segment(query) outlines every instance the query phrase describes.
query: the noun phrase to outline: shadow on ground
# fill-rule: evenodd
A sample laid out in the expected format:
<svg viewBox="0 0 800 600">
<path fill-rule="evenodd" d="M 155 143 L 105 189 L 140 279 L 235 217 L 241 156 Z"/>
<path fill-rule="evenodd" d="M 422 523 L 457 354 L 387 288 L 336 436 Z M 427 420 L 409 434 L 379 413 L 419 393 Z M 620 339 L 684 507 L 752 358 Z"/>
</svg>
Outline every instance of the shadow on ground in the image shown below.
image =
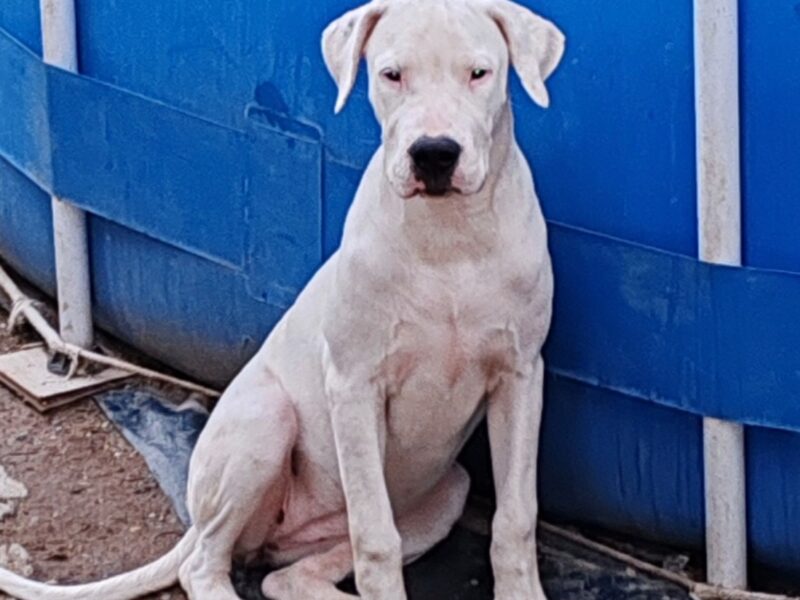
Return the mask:
<svg viewBox="0 0 800 600">
<path fill-rule="evenodd" d="M 669 583 L 646 578 L 618 563 L 547 534 L 540 534 L 540 565 L 544 586 L 550 600 L 688 600 L 689 596 L 684 590 Z M 450 537 L 417 562 L 407 567 L 405 576 L 409 600 L 492 600 L 492 579 L 489 561 L 489 538 L 461 527 L 457 527 Z M 241 597 L 247 600 L 264 600 L 259 590 L 260 583 L 268 571 L 264 569 L 239 569 L 234 573 L 234 582 Z M 353 581 L 342 583 L 341 590 L 354 593 Z"/>
</svg>

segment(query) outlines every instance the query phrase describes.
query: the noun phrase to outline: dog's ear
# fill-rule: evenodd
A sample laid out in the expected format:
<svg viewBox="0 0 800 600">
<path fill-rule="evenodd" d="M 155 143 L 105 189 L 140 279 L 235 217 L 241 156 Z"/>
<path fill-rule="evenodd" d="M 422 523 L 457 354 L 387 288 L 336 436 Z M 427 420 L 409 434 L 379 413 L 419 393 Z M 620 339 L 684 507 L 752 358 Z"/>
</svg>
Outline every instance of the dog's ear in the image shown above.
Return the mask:
<svg viewBox="0 0 800 600">
<path fill-rule="evenodd" d="M 565 36 L 553 23 L 541 17 L 524 7 L 507 0 L 494 0 L 489 3 L 488 11 L 500 28 L 507 42 L 511 62 L 519 75 L 526 92 L 539 105 L 547 109 L 550 101 L 545 81 L 555 69 L 563 56 L 565 45 Z"/>
<path fill-rule="evenodd" d="M 338 95 L 334 111 L 337 113 L 341 111 L 350 93 L 355 82 L 361 57 L 368 38 L 385 8 L 381 0 L 375 0 L 370 3 L 346 13 L 327 26 L 322 35 L 322 51 L 327 68 L 338 86 Z"/>
</svg>

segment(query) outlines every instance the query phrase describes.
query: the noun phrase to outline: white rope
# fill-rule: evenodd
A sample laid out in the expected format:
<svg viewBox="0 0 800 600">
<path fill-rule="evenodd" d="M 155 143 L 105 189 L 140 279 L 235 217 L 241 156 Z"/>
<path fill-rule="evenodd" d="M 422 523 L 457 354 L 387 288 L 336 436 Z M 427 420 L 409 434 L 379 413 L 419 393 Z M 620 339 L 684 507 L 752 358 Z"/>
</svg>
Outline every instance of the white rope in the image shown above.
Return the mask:
<svg viewBox="0 0 800 600">
<path fill-rule="evenodd" d="M 219 397 L 221 393 L 217 390 L 189 381 L 175 377 L 116 358 L 108 356 L 65 342 L 36 308 L 33 300 L 24 294 L 4 269 L 0 265 L 0 287 L 8 296 L 12 305 L 8 326 L 13 330 L 22 315 L 43 339 L 49 349 L 53 352 L 67 355 L 71 360 L 70 371 L 68 378 L 73 376 L 80 359 L 115 368 L 151 379 L 167 383 L 214 398 Z"/>
<path fill-rule="evenodd" d="M 22 314 L 25 308 L 32 304 L 32 300 L 28 298 L 19 298 L 14 302 L 12 304 L 8 321 L 8 330 L 13 333 L 21 321 Z"/>
</svg>

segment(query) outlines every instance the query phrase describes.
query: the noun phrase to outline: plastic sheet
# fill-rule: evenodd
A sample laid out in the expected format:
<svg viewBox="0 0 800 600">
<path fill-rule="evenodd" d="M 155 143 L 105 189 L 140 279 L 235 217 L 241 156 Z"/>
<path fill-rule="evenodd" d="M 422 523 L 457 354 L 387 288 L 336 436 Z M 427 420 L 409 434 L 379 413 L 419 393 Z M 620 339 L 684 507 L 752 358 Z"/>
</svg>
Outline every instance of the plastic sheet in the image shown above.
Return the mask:
<svg viewBox="0 0 800 600">
<path fill-rule="evenodd" d="M 190 400 L 177 407 L 160 397 L 157 392 L 147 389 L 126 388 L 99 394 L 96 398 L 99 406 L 143 457 L 160 486 L 169 498 L 182 522 L 188 525 L 190 520 L 186 504 L 187 475 L 191 454 L 198 437 L 208 418 L 208 412 L 198 403 Z"/>
</svg>

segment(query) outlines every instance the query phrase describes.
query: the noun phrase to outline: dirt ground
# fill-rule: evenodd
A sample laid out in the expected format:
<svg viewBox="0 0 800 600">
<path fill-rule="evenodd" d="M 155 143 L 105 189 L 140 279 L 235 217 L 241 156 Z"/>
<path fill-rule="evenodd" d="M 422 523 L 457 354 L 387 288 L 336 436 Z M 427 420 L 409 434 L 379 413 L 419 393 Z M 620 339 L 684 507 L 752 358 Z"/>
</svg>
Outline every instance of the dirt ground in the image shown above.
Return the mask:
<svg viewBox="0 0 800 600">
<path fill-rule="evenodd" d="M 0 520 L 0 554 L 3 545 L 20 544 L 29 554 L 34 579 L 64 583 L 77 583 L 104 577 L 137 567 L 159 556 L 172 547 L 182 534 L 183 527 L 140 456 L 107 420 L 93 401 L 89 400 L 42 415 L 29 407 L 16 395 L 0 385 L 0 464 L 11 478 L 27 486 L 28 496 L 15 502 L 15 514 Z M 11 336 L 0 326 L 0 352 L 30 340 L 24 335 Z M 152 595 L 152 600 L 185 600 L 185 594 L 176 589 Z M 4 323 L 6 315 L 0 310 L 0 323 Z"/>
</svg>

